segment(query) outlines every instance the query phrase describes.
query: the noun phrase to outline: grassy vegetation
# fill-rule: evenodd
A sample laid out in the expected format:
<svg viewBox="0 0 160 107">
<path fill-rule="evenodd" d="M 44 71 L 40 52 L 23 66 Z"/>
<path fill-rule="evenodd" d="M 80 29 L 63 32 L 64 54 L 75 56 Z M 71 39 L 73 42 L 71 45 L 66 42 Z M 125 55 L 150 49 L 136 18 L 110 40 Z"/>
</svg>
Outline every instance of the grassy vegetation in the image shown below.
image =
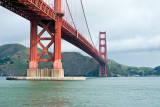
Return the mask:
<svg viewBox="0 0 160 107">
<path fill-rule="evenodd" d="M 26 75 L 26 71 L 28 68 L 30 53 L 30 49 L 18 44 L 8 44 L 10 45 L 6 45 L 0 46 L 0 74 L 9 75 L 9 74 L 20 75 Z M 62 53 L 62 60 L 63 66 L 65 73 L 66 76 L 98 76 L 99 65 L 97 61 L 96 61 L 92 58 L 84 56 L 79 53 L 73 52 L 66 52 Z M 160 75 L 160 66 L 155 68 L 146 67 L 142 67 L 138 68 L 139 67 L 133 67 L 120 64 L 112 60 L 108 60 L 109 68 L 109 69 L 112 73 L 113 76 L 131 76 L 138 75 L 142 76 L 153 75 Z M 53 68 L 52 65 L 54 63 L 50 62 L 46 63 L 42 62 L 40 63 L 39 64 L 39 68 Z M 45 54 L 44 53 L 43 58 L 50 58 Z M 41 49 L 38 49 L 38 55 L 41 51 Z"/>
<path fill-rule="evenodd" d="M 0 46 L 0 59 L 4 57 L 11 56 L 17 52 L 26 48 L 25 46 L 18 44 L 8 44 Z"/>
<path fill-rule="evenodd" d="M 135 67 L 123 65 L 117 63 L 112 60 L 111 59 L 110 66 L 110 70 L 112 71 L 113 75 L 117 76 L 115 75 L 128 76 L 133 76 L 137 75 L 141 76 L 156 75 L 160 75 L 160 69 L 156 69 L 148 67 Z"/>
</svg>

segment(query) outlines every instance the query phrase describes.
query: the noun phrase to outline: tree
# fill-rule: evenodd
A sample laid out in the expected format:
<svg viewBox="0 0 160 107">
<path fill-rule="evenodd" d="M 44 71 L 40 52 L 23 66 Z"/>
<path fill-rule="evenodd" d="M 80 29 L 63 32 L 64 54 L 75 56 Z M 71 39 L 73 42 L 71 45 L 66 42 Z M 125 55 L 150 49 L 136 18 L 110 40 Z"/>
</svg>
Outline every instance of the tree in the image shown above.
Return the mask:
<svg viewBox="0 0 160 107">
<path fill-rule="evenodd" d="M 10 61 L 10 57 L 7 57 L 2 60 L 5 62 Z"/>
<path fill-rule="evenodd" d="M 110 72 L 111 70 L 113 74 L 121 74 L 121 69 L 115 66 L 110 66 Z"/>
<path fill-rule="evenodd" d="M 134 75 L 139 75 L 138 68 L 136 67 L 129 67 L 128 70 L 129 74 L 133 76 Z"/>
<path fill-rule="evenodd" d="M 156 74 L 156 75 L 160 75 L 160 66 L 158 66 L 153 69 L 157 71 Z"/>
<path fill-rule="evenodd" d="M 13 61 L 10 61 L 10 64 L 13 64 Z"/>
<path fill-rule="evenodd" d="M 140 67 L 139 70 L 139 72 L 143 72 L 145 76 L 146 75 L 154 75 L 156 71 L 152 68 L 148 67 Z"/>
</svg>

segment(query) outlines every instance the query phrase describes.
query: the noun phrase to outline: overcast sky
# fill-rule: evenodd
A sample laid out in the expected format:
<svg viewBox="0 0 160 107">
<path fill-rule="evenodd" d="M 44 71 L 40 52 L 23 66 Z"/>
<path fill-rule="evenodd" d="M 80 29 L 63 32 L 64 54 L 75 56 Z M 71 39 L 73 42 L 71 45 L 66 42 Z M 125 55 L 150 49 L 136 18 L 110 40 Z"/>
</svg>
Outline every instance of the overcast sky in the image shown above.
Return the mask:
<svg viewBox="0 0 160 107">
<path fill-rule="evenodd" d="M 108 58 L 116 61 L 122 64 L 133 66 L 139 66 L 137 67 L 144 66 L 154 67 L 160 65 L 160 26 L 160 0 L 83 0 L 84 5 L 89 26 L 94 42 L 96 43 L 99 35 L 99 31 L 107 31 L 108 53 Z M 19 43 L 29 47 L 30 31 L 30 22 L 23 18 L 1 7 L 0 8 L 0 45 L 11 43 Z M 62 40 L 62 51 L 73 52 L 80 52 L 85 55 L 87 55 L 77 48 L 66 42 Z"/>
</svg>

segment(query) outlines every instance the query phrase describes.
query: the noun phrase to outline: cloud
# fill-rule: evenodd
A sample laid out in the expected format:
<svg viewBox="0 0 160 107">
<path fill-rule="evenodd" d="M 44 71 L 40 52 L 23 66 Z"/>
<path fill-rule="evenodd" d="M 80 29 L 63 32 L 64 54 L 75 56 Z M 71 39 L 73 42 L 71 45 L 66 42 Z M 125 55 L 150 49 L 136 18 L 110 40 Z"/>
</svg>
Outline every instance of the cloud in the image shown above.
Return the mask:
<svg viewBox="0 0 160 107">
<path fill-rule="evenodd" d="M 18 43 L 29 39 L 30 31 L 30 25 L 29 21 L 11 12 L 4 8 L 0 7 L 0 18 L 1 16 L 0 25 L 0 45 L 10 43 Z"/>
<path fill-rule="evenodd" d="M 156 36 L 155 36 L 151 38 L 149 37 L 144 37 L 140 36 L 124 39 L 122 39 L 110 41 L 108 43 L 108 51 L 111 52 L 128 52 L 133 51 L 131 52 L 136 51 L 147 51 L 145 50 L 152 51 L 159 50 L 160 48 L 160 35 Z"/>
<path fill-rule="evenodd" d="M 119 63 L 126 65 L 132 66 L 143 67 L 155 67 L 160 65 L 159 63 L 160 57 L 160 51 L 139 51 L 141 52 L 137 51 L 132 52 L 134 51 L 127 53 L 123 52 L 124 53 L 119 52 L 115 52 L 111 54 L 111 53 L 108 55 L 110 59 L 113 59 Z"/>
</svg>

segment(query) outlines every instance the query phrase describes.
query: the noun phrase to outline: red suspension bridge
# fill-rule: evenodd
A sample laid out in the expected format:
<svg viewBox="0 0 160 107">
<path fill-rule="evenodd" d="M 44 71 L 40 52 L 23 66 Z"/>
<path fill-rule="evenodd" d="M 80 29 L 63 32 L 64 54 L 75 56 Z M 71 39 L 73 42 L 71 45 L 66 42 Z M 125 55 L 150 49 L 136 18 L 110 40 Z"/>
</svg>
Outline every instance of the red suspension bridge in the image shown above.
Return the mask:
<svg viewBox="0 0 160 107">
<path fill-rule="evenodd" d="M 99 62 L 99 76 L 107 76 L 107 71 L 106 66 L 108 65 L 107 62 L 106 36 L 106 32 L 100 32 L 99 37 L 99 52 L 96 48 L 93 42 L 86 18 L 83 5 L 82 0 L 0 0 L 0 5 L 9 10 L 17 14 L 30 21 L 31 25 L 30 36 L 30 57 L 29 68 L 27 72 L 27 76 L 29 77 L 38 76 L 64 77 L 64 73 L 61 61 L 61 38 L 62 38 L 75 46 L 79 48 L 91 56 Z M 51 72 L 46 71 L 42 76 L 42 71 L 38 69 L 38 63 L 40 62 L 53 62 L 53 70 L 51 70 Z M 49 48 L 53 43 L 54 45 L 54 54 L 52 55 L 48 50 Z M 42 51 L 39 55 L 37 52 L 37 47 L 38 43 L 42 47 Z M 51 59 L 43 59 L 41 58 L 46 52 L 50 58 Z M 51 37 L 42 37 L 43 33 L 47 31 L 50 36 Z M 50 41 L 46 47 L 45 45 L 41 42 L 44 41 Z M 38 34 L 38 26 L 42 27 L 42 29 Z"/>
</svg>

